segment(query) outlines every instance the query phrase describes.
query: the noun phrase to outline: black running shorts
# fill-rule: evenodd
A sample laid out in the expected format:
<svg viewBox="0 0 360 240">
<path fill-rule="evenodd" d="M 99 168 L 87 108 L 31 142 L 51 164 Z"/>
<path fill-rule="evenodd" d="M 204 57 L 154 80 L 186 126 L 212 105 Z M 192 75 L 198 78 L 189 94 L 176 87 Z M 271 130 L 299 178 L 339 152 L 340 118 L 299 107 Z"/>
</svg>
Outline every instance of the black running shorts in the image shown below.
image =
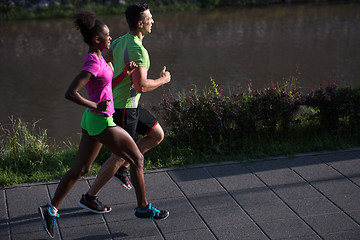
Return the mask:
<svg viewBox="0 0 360 240">
<path fill-rule="evenodd" d="M 150 133 L 154 129 L 158 122 L 154 116 L 148 111 L 144 108 L 139 105 L 137 108 L 115 109 L 115 113 L 113 114 L 114 122 L 119 126 L 126 130 L 130 135 L 135 140 L 136 133 L 140 134 L 144 136 Z"/>
</svg>

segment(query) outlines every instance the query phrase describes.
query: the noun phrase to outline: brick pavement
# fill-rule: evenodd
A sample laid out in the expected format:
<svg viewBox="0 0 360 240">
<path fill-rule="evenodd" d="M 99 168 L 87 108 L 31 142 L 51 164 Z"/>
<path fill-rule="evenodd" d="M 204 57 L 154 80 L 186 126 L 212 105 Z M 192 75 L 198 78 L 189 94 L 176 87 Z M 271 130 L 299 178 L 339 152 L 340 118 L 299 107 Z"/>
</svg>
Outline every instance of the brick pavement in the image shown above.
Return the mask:
<svg viewBox="0 0 360 240">
<path fill-rule="evenodd" d="M 112 180 L 100 192 L 99 197 L 102 202 L 112 207 L 112 212 L 102 215 L 92 214 L 78 207 L 77 203 L 82 194 L 86 192 L 94 178 L 81 179 L 63 202 L 60 211 L 60 218 L 57 225 L 55 239 L 76 239 L 80 240 L 101 239 L 122 239 L 165 240 L 190 239 L 199 240 L 220 239 L 227 240 L 234 239 L 255 240 L 268 239 L 302 239 L 306 240 L 321 239 L 360 240 L 360 149 L 351 149 L 343 151 L 301 154 L 291 158 L 285 157 L 258 160 L 244 164 L 237 162 L 229 162 L 218 164 L 199 165 L 180 169 L 163 169 L 145 172 L 146 189 L 148 198 L 157 208 L 170 210 L 169 218 L 162 221 L 154 221 L 135 218 L 134 213 L 136 202 L 134 190 L 127 191 Z M 42 227 L 37 210 L 38 206 L 48 202 L 56 189 L 57 182 L 49 183 L 24 184 L 0 190 L 0 239 L 18 240 L 49 239 Z"/>
</svg>

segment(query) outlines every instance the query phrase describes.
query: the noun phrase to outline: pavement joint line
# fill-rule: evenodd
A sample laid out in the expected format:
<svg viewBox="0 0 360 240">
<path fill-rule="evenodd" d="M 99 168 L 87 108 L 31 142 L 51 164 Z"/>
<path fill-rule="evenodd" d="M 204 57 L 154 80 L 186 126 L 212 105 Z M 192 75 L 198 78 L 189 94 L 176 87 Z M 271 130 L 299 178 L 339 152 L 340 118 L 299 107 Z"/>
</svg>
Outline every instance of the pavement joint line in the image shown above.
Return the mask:
<svg viewBox="0 0 360 240">
<path fill-rule="evenodd" d="M 106 222 L 106 217 L 105 219 L 104 214 L 100 214 L 105 226 L 108 233 L 111 239 L 112 240 L 114 240 L 114 238 L 111 231 L 107 221 Z M 86 182 L 89 188 L 91 187 L 90 181 L 89 180 L 91 179 L 85 179 Z"/>
<path fill-rule="evenodd" d="M 252 169 L 247 168 L 250 172 L 260 180 L 272 193 L 276 195 L 276 197 L 292 211 L 303 223 L 307 226 L 320 238 L 324 240 L 324 238 L 310 225 L 292 208 L 291 207 L 291 206 L 282 199 L 269 185 L 265 182 L 255 173 L 251 170 Z M 301 236 L 299 237 L 304 237 L 302 236 Z"/>
<path fill-rule="evenodd" d="M 318 192 L 325 198 L 329 201 L 343 213 L 355 223 L 358 225 L 360 225 L 360 223 L 355 219 L 351 216 L 343 209 L 338 205 L 322 192 L 314 186 L 311 182 L 306 179 L 299 173 L 295 170 L 291 168 L 290 168 L 292 171 L 305 181 L 313 188 Z"/>
<path fill-rule="evenodd" d="M 227 165 L 239 164 L 252 164 L 260 162 L 292 158 L 309 156 L 313 156 L 324 155 L 334 153 L 340 153 L 353 152 L 360 151 L 360 147 L 358 148 L 353 148 L 337 150 L 327 151 L 316 152 L 302 153 L 296 154 L 289 156 L 279 156 L 264 158 L 251 159 L 240 161 L 231 161 L 219 162 L 200 164 L 193 165 L 180 167 L 162 168 L 150 170 L 144 170 L 144 174 L 148 174 L 162 172 L 191 169 L 198 168 L 203 168 L 207 167 Z M 25 187 L 29 187 L 41 185 L 46 185 L 57 184 L 61 181 L 60 180 L 54 180 L 47 182 L 42 182 L 26 183 L 16 184 L 12 186 L 4 187 L 0 187 L 0 190 L 5 190 L 14 188 Z M 79 178 L 79 182 L 81 179 L 88 180 L 95 179 L 97 176 L 90 176 L 86 177 Z"/>
<path fill-rule="evenodd" d="M 111 240 L 114 240 L 114 238 L 108 224 L 108 221 L 107 223 L 105 216 L 104 218 L 104 214 L 100 214 L 103 216 L 101 216 L 105 226 L 106 226 L 106 230 L 107 230 L 110 236 Z"/>
<path fill-rule="evenodd" d="M 261 227 L 245 209 L 233 196 L 226 188 L 219 180 L 215 177 L 205 168 L 206 170 L 218 183 L 227 193 L 236 203 L 240 208 L 249 218 L 258 228 L 269 240 L 271 240 L 271 239 L 268 235 Z"/>
<path fill-rule="evenodd" d="M 199 217 L 205 225 L 206 227 L 209 231 L 213 235 L 215 239 L 219 240 L 219 239 L 210 227 L 206 222 L 205 220 L 198 211 L 195 207 L 191 202 L 188 197 L 184 192 L 176 181 L 172 178 L 168 172 L 165 173 L 168 175 L 168 176 L 174 183 L 178 188 L 185 198 L 189 204 L 190 204 L 194 211 Z"/>
<path fill-rule="evenodd" d="M 154 224 L 160 235 L 163 240 L 165 240 L 166 239 L 163 233 L 158 225 L 156 221 L 153 221 Z"/>
<path fill-rule="evenodd" d="M 6 191 L 3 191 L 4 196 L 4 200 L 6 201 L 4 201 L 6 213 L 7 223 L 8 228 L 10 235 L 10 240 L 12 240 L 12 232 L 10 220 L 10 215 L 8 207 L 9 206 L 8 204 L 8 200 L 7 196 Z"/>
<path fill-rule="evenodd" d="M 345 178 L 352 182 L 353 183 L 358 187 L 360 188 L 360 185 L 355 182 L 349 177 L 336 168 L 329 164 L 328 163 L 328 162 L 323 161 L 326 165 L 334 170 L 340 174 Z M 320 159 L 317 155 L 316 157 L 320 160 Z"/>
</svg>

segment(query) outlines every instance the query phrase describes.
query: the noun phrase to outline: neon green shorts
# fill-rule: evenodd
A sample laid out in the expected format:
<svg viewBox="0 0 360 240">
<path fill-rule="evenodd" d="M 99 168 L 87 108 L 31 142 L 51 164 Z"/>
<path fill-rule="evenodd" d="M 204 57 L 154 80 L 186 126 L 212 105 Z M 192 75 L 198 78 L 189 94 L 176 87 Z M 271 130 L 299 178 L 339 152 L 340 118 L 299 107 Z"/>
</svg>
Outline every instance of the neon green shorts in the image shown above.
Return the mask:
<svg viewBox="0 0 360 240">
<path fill-rule="evenodd" d="M 108 127 L 112 127 L 116 126 L 116 125 L 113 120 L 113 116 L 109 117 L 103 114 L 99 113 L 94 113 L 90 112 L 88 108 L 87 108 L 82 116 L 81 125 L 82 128 L 87 131 L 90 136 L 95 136 L 100 134 Z"/>
</svg>

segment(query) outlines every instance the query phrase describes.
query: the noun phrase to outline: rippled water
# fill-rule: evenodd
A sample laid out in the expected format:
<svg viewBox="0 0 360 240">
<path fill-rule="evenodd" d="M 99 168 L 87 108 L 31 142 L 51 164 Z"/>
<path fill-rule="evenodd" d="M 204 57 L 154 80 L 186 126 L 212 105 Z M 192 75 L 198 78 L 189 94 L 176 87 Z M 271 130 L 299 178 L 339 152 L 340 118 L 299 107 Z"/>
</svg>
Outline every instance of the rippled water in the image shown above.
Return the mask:
<svg viewBox="0 0 360 240">
<path fill-rule="evenodd" d="M 208 10 L 197 12 L 162 14 L 154 14 L 155 23 L 152 34 L 145 37 L 143 43 L 150 53 L 151 62 L 150 77 L 156 78 L 164 64 L 172 74 L 172 88 L 174 92 L 186 90 L 193 84 L 202 87 L 209 83 L 210 76 L 227 90 L 239 84 L 245 87 L 251 82 L 254 88 L 262 88 L 271 81 L 278 82 L 288 78 L 298 67 L 300 72 L 299 81 L 300 87 L 305 89 L 310 85 L 314 87 L 329 80 L 337 80 L 342 84 L 360 86 L 360 4 L 341 4 L 339 5 L 281 5 L 261 8 Z M 84 108 L 64 99 L 65 90 L 80 69 L 87 47 L 82 41 L 80 34 L 74 29 L 71 19 L 60 20 L 22 21 L 1 23 L 0 28 L 0 99 L 2 107 L 0 123 L 7 123 L 10 114 L 30 122 L 41 119 L 37 126 L 48 129 L 48 136 L 62 141 L 68 137 L 78 140 L 77 135 L 80 131 L 80 121 Z M 113 39 L 127 32 L 127 26 L 123 16 L 101 18 L 109 25 Z M 142 102 L 155 104 L 161 99 L 162 89 L 157 89 L 151 94 L 143 94 Z"/>
</svg>

